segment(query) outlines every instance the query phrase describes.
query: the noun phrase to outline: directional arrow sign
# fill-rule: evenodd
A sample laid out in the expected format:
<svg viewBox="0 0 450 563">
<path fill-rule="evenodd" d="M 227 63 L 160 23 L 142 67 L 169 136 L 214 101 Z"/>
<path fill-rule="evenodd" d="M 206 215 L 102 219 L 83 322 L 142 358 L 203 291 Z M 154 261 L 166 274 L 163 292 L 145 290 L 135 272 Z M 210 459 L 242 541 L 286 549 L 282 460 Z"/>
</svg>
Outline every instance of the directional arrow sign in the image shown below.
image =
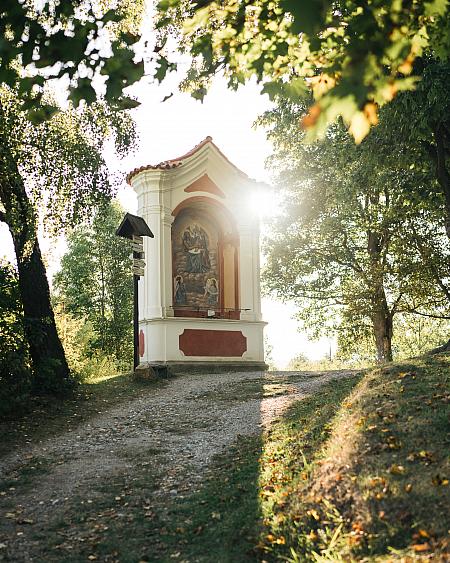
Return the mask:
<svg viewBox="0 0 450 563">
<path fill-rule="evenodd" d="M 144 268 L 146 264 L 144 260 L 140 259 L 133 259 L 133 266 L 136 267 L 140 268 Z"/>
<path fill-rule="evenodd" d="M 132 241 L 136 243 L 141 243 L 142 245 L 143 241 L 143 237 L 142 236 L 134 235 L 133 234 Z"/>
<path fill-rule="evenodd" d="M 144 268 L 133 267 L 132 270 L 133 275 L 142 276 L 144 276 Z"/>
</svg>

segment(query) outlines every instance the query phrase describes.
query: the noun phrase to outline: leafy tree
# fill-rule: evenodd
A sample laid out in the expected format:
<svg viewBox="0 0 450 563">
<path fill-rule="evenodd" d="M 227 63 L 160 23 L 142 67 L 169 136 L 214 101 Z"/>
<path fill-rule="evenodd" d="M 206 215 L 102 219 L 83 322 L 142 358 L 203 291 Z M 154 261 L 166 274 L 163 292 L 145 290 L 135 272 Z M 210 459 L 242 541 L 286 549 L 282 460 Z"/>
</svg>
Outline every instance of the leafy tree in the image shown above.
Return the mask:
<svg viewBox="0 0 450 563">
<path fill-rule="evenodd" d="M 90 0 L 41 1 L 3 0 L 0 11 L 0 220 L 7 223 L 13 239 L 18 266 L 20 295 L 23 305 L 25 331 L 34 367 L 34 387 L 37 391 L 58 393 L 68 385 L 69 371 L 55 325 L 47 281 L 37 238 L 38 206 L 45 206 L 54 228 L 75 221 L 93 205 L 111 194 L 101 150 L 104 141 L 114 135 L 119 152 L 125 152 L 133 137 L 128 116 L 120 116 L 102 103 L 94 104 L 90 109 L 74 110 L 82 99 L 91 104 L 97 99 L 96 83 L 114 108 L 129 108 L 138 105 L 135 101 L 122 96 L 123 89 L 138 80 L 144 73 L 143 62 L 136 59 L 134 47 L 139 38 L 137 32 L 143 9 L 143 0 L 94 1 Z M 48 81 L 59 80 L 58 87 L 67 87 L 72 106 L 46 123 L 59 109 L 53 99 L 46 94 Z"/>
<path fill-rule="evenodd" d="M 144 70 L 142 61 L 135 61 L 134 46 L 140 38 L 137 32 L 143 9 L 143 0 L 121 0 L 117 2 L 85 0 L 43 1 L 2 0 L 0 8 L 0 84 L 17 90 L 17 94 L 23 102 L 22 109 L 30 110 L 29 115 L 35 122 L 45 119 L 57 109 L 53 104 L 42 103 L 45 84 L 50 79 L 65 79 L 69 84 L 69 97 L 76 107 L 82 98 L 89 103 L 94 101 L 97 96 L 93 85 L 100 77 L 104 77 L 106 99 L 118 101 L 124 89 L 141 78 Z M 128 107 L 135 104 L 128 98 L 124 98 L 121 106 Z"/>
<path fill-rule="evenodd" d="M 65 302 L 57 301 L 54 305 L 55 317 L 58 330 L 65 352 L 66 357 L 71 371 L 77 379 L 81 381 L 102 379 L 106 377 L 111 377 L 119 371 L 130 367 L 123 360 L 119 365 L 113 354 L 109 351 L 105 353 L 93 348 L 92 344 L 99 339 L 91 322 L 85 318 L 80 316 L 75 316 L 66 310 Z"/>
<path fill-rule="evenodd" d="M 4 261 L 0 261 L 0 417 L 17 412 L 23 405 L 24 399 L 30 391 L 31 375 L 27 346 L 24 336 L 23 315 L 16 271 L 12 265 Z"/>
<path fill-rule="evenodd" d="M 158 5 L 159 17 L 158 27 L 163 37 L 178 35 L 181 49 L 193 55 L 193 63 L 186 80 L 195 97 L 201 99 L 206 93 L 209 81 L 214 74 L 224 71 L 229 87 L 235 89 L 253 77 L 264 86 L 262 91 L 272 96 L 282 95 L 298 103 L 308 88 L 312 89 L 316 102 L 301 122 L 315 134 L 324 135 L 327 127 L 339 114 L 343 117 L 355 139 L 360 143 L 377 119 L 377 106 L 393 99 L 399 91 L 413 88 L 420 75 L 413 72 L 414 60 L 425 52 L 432 52 L 436 58 L 447 62 L 450 50 L 447 1 L 439 0 L 422 1 L 418 0 L 372 0 L 365 2 L 354 0 L 260 0 L 202 0 L 194 4 L 185 0 L 161 0 Z M 167 71 L 177 67 L 161 49 L 156 77 L 162 80 Z"/>
<path fill-rule="evenodd" d="M 124 155 L 134 143 L 134 125 L 126 113 L 111 110 L 107 105 L 99 103 L 78 109 L 71 107 L 39 125 L 32 124 L 28 119 L 16 90 L 3 87 L 0 92 L 0 220 L 7 223 L 14 245 L 18 270 L 20 292 L 24 315 L 24 326 L 34 370 L 34 387 L 36 391 L 57 393 L 66 387 L 70 379 L 69 370 L 56 329 L 45 270 L 37 236 L 39 214 L 44 215 L 46 228 L 57 231 L 74 224 L 90 214 L 90 209 L 111 196 L 115 189 L 109 182 L 107 168 L 101 152 L 107 139 L 114 139 L 118 155 Z"/>
<path fill-rule="evenodd" d="M 414 65 L 423 78 L 414 91 L 401 93 L 389 109 L 389 120 L 385 120 L 384 137 L 390 136 L 392 144 L 405 143 L 410 147 L 409 151 L 398 155 L 406 167 L 411 166 L 411 161 L 406 161 L 404 157 L 410 158 L 411 149 L 414 145 L 416 153 L 420 154 L 419 161 L 423 163 L 429 160 L 437 182 L 430 183 L 428 190 L 440 189 L 445 199 L 446 234 L 450 239 L 450 98 L 448 94 L 450 90 L 450 64 L 423 57 Z M 422 196 L 426 199 L 430 193 L 424 192 Z"/>
<path fill-rule="evenodd" d="M 91 225 L 78 225 L 68 237 L 68 250 L 62 259 L 60 271 L 54 276 L 58 302 L 63 303 L 67 313 L 90 322 L 93 327 L 93 339 L 90 343 L 91 350 L 101 350 L 104 355 L 113 355 L 119 364 L 130 366 L 132 359 L 132 341 L 133 285 L 129 243 L 114 234 L 123 217 L 123 211 L 118 204 L 109 204 L 96 212 Z"/>
<path fill-rule="evenodd" d="M 414 315 L 399 315 L 396 322 L 396 333 L 393 340 L 393 346 L 397 359 L 405 359 L 424 354 L 440 346 L 448 336 L 450 327 L 450 322 L 445 319 L 435 319 L 427 317 L 418 317 Z"/>
<path fill-rule="evenodd" d="M 298 120 L 305 112 L 305 108 L 281 103 L 276 110 L 265 115 L 259 123 L 272 127 L 269 135 L 275 144 L 275 153 L 271 164 L 278 170 L 281 183 L 285 190 L 285 215 L 274 224 L 274 233 L 267 242 L 268 264 L 265 274 L 265 287 L 281 298 L 295 300 L 300 306 L 299 316 L 318 333 L 331 317 L 336 318 L 342 344 L 372 337 L 375 341 L 378 361 L 392 360 L 392 340 L 395 315 L 402 312 L 412 312 L 439 317 L 448 317 L 450 303 L 448 290 L 450 246 L 446 237 L 443 220 L 444 199 L 438 190 L 432 190 L 428 200 L 424 201 L 419 195 L 433 180 L 428 161 L 421 165 L 404 168 L 405 156 L 398 158 L 399 153 L 408 152 L 408 146 L 402 144 L 392 145 L 382 126 L 375 128 L 359 147 L 349 140 L 344 127 L 338 124 L 330 128 L 325 139 L 312 145 L 304 146 L 297 126 Z M 412 163 L 417 155 L 414 151 L 408 155 Z"/>
</svg>

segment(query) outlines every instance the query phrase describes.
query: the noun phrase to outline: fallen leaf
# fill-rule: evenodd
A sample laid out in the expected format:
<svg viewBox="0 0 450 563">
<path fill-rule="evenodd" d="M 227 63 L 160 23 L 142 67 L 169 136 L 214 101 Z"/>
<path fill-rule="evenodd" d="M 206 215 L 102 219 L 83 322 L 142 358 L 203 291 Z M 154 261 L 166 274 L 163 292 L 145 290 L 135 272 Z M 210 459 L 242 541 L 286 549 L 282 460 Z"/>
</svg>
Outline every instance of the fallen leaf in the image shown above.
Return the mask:
<svg viewBox="0 0 450 563">
<path fill-rule="evenodd" d="M 389 472 L 392 474 L 398 474 L 396 475 L 404 474 L 405 472 L 405 468 L 401 465 L 394 464 L 389 468 Z"/>
<path fill-rule="evenodd" d="M 446 486 L 449 484 L 449 480 L 446 478 L 442 477 L 438 474 L 432 478 L 432 481 L 433 485 L 438 486 Z"/>
<path fill-rule="evenodd" d="M 421 544 L 416 544 L 412 545 L 413 550 L 417 552 L 421 552 L 426 551 L 430 549 L 430 545 L 428 543 L 425 543 Z"/>
<path fill-rule="evenodd" d="M 318 512 L 314 509 L 311 509 L 307 511 L 307 515 L 308 514 L 317 521 L 321 520 L 320 519 L 320 516 Z"/>
<path fill-rule="evenodd" d="M 17 521 L 18 524 L 34 524 L 34 521 L 32 519 L 24 518 L 19 518 Z"/>
</svg>

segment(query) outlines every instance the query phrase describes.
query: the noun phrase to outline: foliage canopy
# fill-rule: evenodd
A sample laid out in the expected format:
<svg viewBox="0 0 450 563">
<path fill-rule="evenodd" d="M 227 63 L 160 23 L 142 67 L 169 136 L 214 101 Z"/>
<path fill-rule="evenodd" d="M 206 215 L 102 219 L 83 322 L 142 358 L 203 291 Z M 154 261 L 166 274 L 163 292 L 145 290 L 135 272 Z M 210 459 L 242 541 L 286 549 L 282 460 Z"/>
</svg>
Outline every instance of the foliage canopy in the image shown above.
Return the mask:
<svg viewBox="0 0 450 563">
<path fill-rule="evenodd" d="M 112 355 L 121 367 L 130 367 L 132 359 L 132 329 L 133 289 L 129 242 L 114 233 L 123 216 L 123 211 L 118 204 L 109 204 L 98 209 L 90 225 L 82 224 L 75 228 L 68 238 L 68 249 L 61 261 L 61 268 L 55 277 L 56 299 L 59 304 L 64 306 L 65 313 L 91 323 L 93 330 L 87 353 L 93 354 L 97 349 L 104 355 Z"/>
<path fill-rule="evenodd" d="M 104 80 L 106 99 L 117 101 L 122 94 L 123 89 L 140 79 L 144 72 L 143 61 L 135 61 L 134 47 L 139 39 L 137 31 L 143 8 L 143 1 L 120 0 L 114 4 L 109 1 L 96 2 L 92 0 L 65 0 L 60 2 L 29 0 L 2 0 L 0 9 L 0 85 L 16 88 L 29 117 L 36 122 L 47 119 L 57 108 L 51 104 L 41 104 L 46 82 L 50 79 L 64 79 L 69 87 L 69 98 L 76 107 L 81 100 L 91 103 L 98 97 L 94 86 Z M 133 107 L 136 103 L 127 97 L 121 100 L 122 107 Z"/>
<path fill-rule="evenodd" d="M 263 91 L 273 98 L 281 96 L 298 103 L 310 86 L 316 101 L 302 122 L 314 135 L 324 136 L 327 126 L 341 115 L 358 143 L 363 139 L 377 119 L 377 106 L 392 100 L 398 91 L 414 88 L 419 77 L 414 68 L 415 59 L 430 50 L 439 60 L 447 60 L 450 52 L 450 32 L 446 0 L 410 0 L 371 0 L 367 2 L 355 0 L 227 0 L 223 2 L 204 0 L 193 3 L 186 0 L 161 0 L 158 5 L 159 13 L 158 26 L 163 36 L 178 34 L 180 46 L 195 58 L 185 81 L 195 97 L 201 99 L 206 93 L 210 78 L 222 70 L 227 77 L 229 87 L 235 89 L 253 77 L 263 85 Z M 157 78 L 161 79 L 176 66 L 161 50 Z"/>
<path fill-rule="evenodd" d="M 430 159 L 420 145 L 400 140 L 393 145 L 390 130 L 392 106 L 385 107 L 379 124 L 358 147 L 349 139 L 343 126 L 338 123 L 329 129 L 324 139 L 311 145 L 303 145 L 297 123 L 307 108 L 282 102 L 277 108 L 264 116 L 259 122 L 271 128 L 269 135 L 275 145 L 275 153 L 271 161 L 277 171 L 285 196 L 285 216 L 277 220 L 266 244 L 268 259 L 265 275 L 266 288 L 282 299 L 293 299 L 300 307 L 299 317 L 315 331 L 338 328 L 341 348 L 351 349 L 354 343 L 370 338 L 376 342 L 378 360 L 392 359 L 392 338 L 396 315 L 403 313 L 448 318 L 450 313 L 450 247 L 445 228 L 445 200 L 437 182 Z"/>
</svg>

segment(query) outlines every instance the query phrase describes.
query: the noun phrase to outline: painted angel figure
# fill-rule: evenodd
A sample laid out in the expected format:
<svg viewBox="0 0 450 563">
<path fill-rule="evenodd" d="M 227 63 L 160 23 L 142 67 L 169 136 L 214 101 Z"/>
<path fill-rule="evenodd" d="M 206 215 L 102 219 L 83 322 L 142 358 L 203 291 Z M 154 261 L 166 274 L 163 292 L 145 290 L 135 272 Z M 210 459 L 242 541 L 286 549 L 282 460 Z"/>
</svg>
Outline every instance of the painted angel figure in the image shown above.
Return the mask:
<svg viewBox="0 0 450 563">
<path fill-rule="evenodd" d="M 215 278 L 209 278 L 206 282 L 205 289 L 204 298 L 205 296 L 208 305 L 216 306 L 218 302 L 218 298 L 219 292 L 217 281 Z"/>
<path fill-rule="evenodd" d="M 185 305 L 187 301 L 186 291 L 182 276 L 178 275 L 175 279 L 174 284 L 174 301 L 176 305 Z"/>
</svg>

